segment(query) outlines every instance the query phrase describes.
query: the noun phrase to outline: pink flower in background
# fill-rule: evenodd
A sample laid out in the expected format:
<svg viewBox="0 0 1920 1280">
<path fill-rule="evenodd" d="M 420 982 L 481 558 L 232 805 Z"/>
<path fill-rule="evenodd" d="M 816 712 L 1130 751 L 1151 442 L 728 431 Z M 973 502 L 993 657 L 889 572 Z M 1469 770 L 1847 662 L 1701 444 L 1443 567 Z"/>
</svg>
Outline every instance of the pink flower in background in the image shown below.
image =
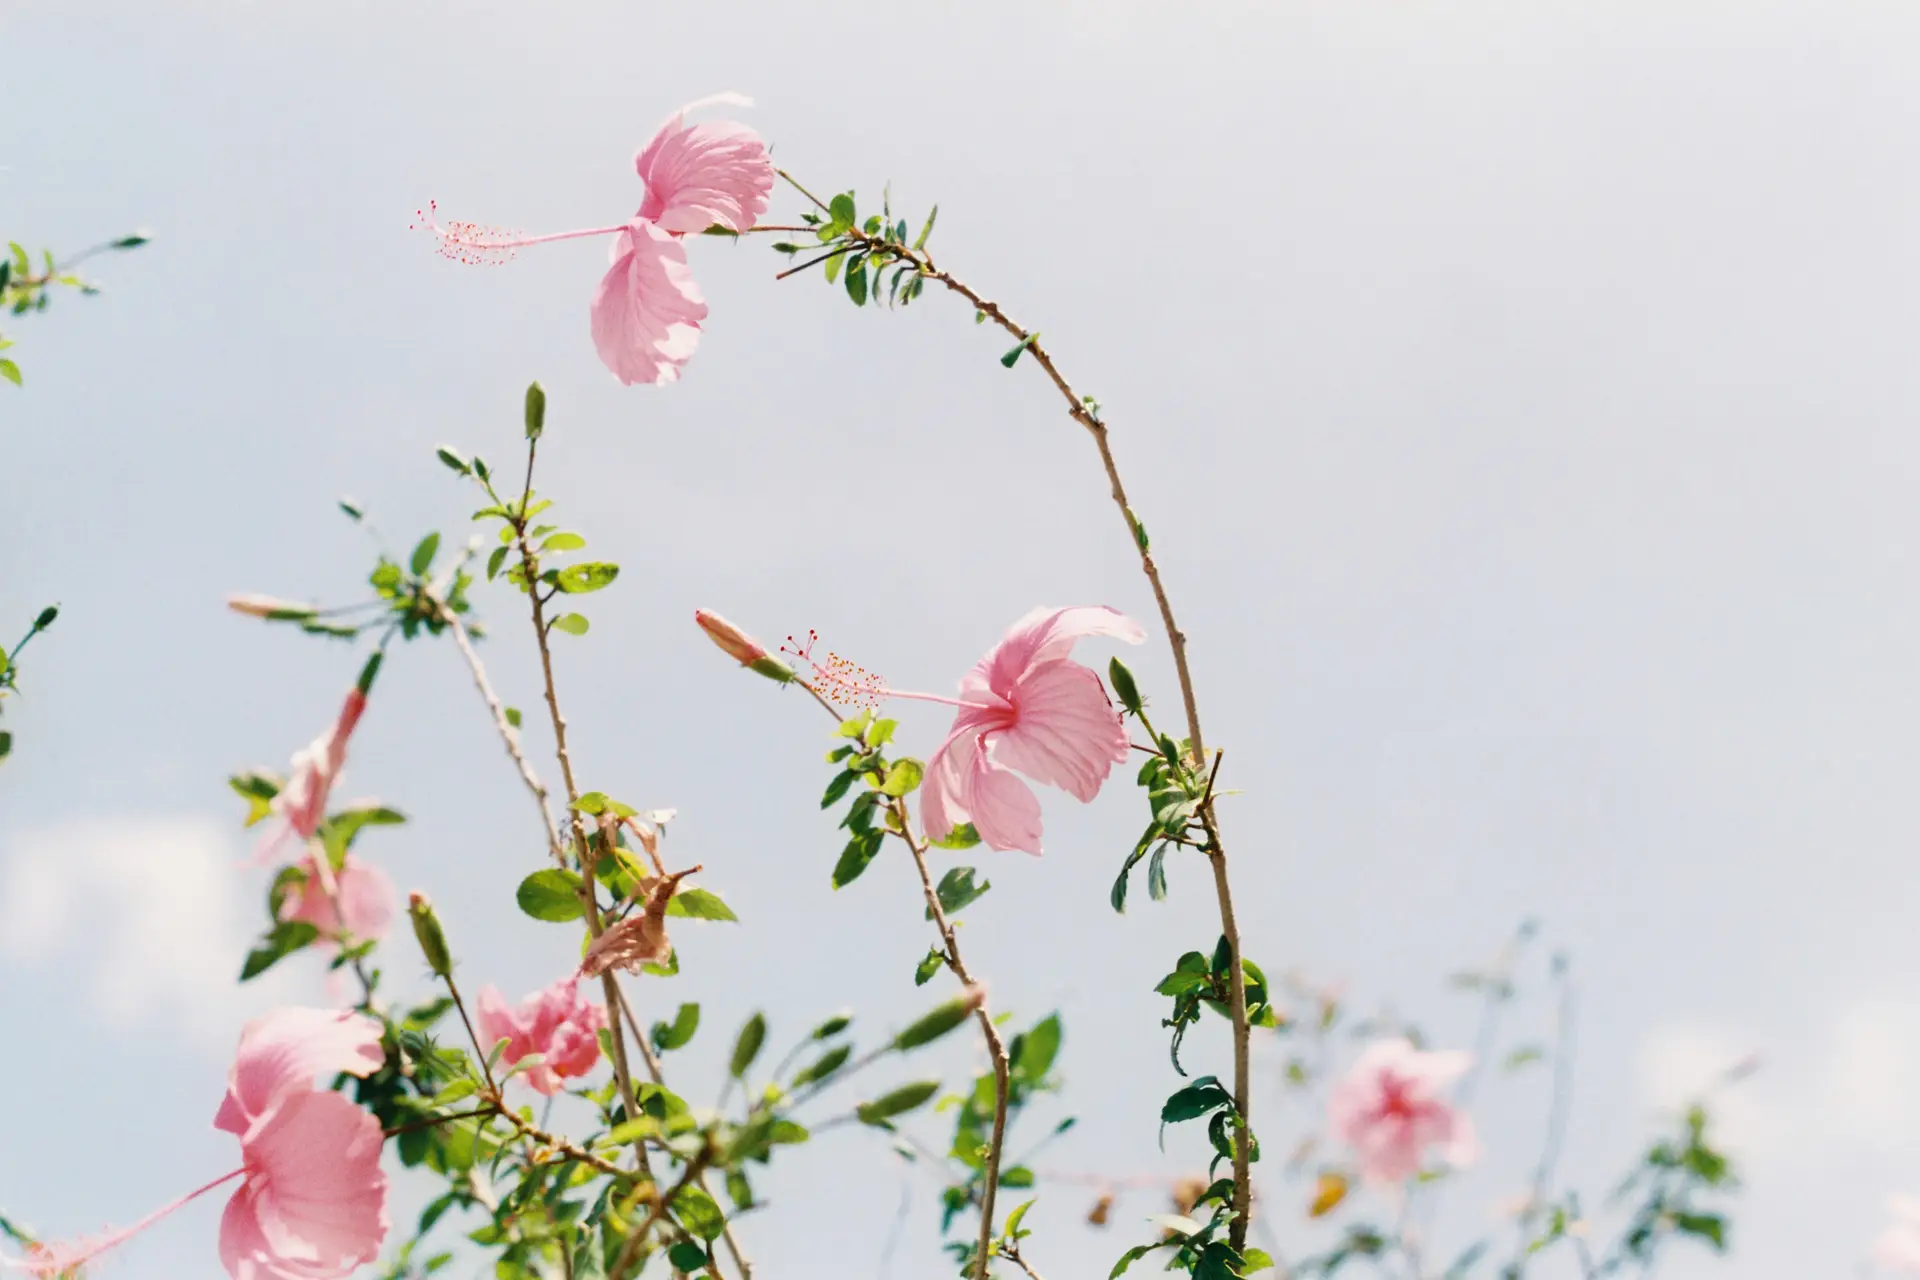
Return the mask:
<svg viewBox="0 0 1920 1280">
<path fill-rule="evenodd" d="M 1404 1038 L 1375 1042 L 1363 1052 L 1329 1097 L 1329 1120 L 1335 1134 L 1356 1150 L 1364 1179 L 1376 1185 L 1399 1184 L 1419 1173 L 1428 1147 L 1440 1147 L 1443 1160 L 1456 1167 L 1465 1167 L 1476 1158 L 1478 1149 L 1470 1119 L 1447 1100 L 1446 1092 L 1471 1065 L 1470 1054 L 1420 1051 Z"/>
<path fill-rule="evenodd" d="M 215 1126 L 240 1138 L 244 1165 L 161 1208 L 132 1227 L 82 1242 L 35 1246 L 24 1259 L 0 1259 L 0 1266 L 48 1277 L 75 1270 L 195 1199 L 235 1179 L 244 1179 L 223 1213 L 219 1254 L 232 1280 L 337 1280 L 375 1258 L 388 1230 L 387 1180 L 378 1163 L 385 1137 L 376 1118 L 341 1095 L 315 1087 L 316 1075 L 367 1075 L 383 1063 L 380 1023 L 362 1015 L 307 1008 L 282 1008 L 250 1022 L 244 1028 Z"/>
<path fill-rule="evenodd" d="M 335 723 L 293 758 L 289 780 L 271 803 L 272 811 L 285 822 L 288 829 L 301 840 L 311 839 L 325 817 L 329 794 L 344 765 L 348 740 L 365 709 L 368 696 L 357 688 L 348 693 Z M 264 856 L 277 841 L 269 839 L 262 851 Z"/>
<path fill-rule="evenodd" d="M 1893 1220 L 1876 1240 L 1873 1252 L 1875 1263 L 1896 1273 L 1920 1275 L 1920 1198 L 1904 1195 L 1895 1195 L 1888 1198 L 1888 1208 Z"/>
<path fill-rule="evenodd" d="M 307 878 L 282 900 L 278 917 L 283 922 L 301 921 L 312 924 L 324 938 L 334 941 L 347 934 L 360 941 L 383 938 L 397 909 L 397 890 L 384 871 L 349 854 L 338 872 L 334 872 L 325 856 L 309 854 L 301 863 Z"/>
<path fill-rule="evenodd" d="M 1020 619 L 960 683 L 959 712 L 946 739 L 929 761 L 923 815 L 928 838 L 941 840 L 959 823 L 970 822 L 991 848 L 1041 854 L 1041 813 L 1038 798 L 1015 773 L 1065 790 L 1084 803 L 1093 800 L 1114 765 L 1127 759 L 1128 741 L 1121 719 L 1093 670 L 1070 659 L 1078 638 L 1107 635 L 1136 645 L 1145 639 L 1140 625 L 1111 608 L 1036 609 Z"/>
<path fill-rule="evenodd" d="M 750 231 L 767 207 L 775 176 L 765 142 L 749 127 L 730 121 L 689 126 L 684 119 L 689 112 L 711 105 L 751 106 L 749 98 L 725 92 L 690 104 L 674 113 L 634 159 L 646 191 L 638 212 L 625 223 L 536 236 L 463 221 L 438 222 L 436 204 L 417 212 L 415 226 L 435 233 L 443 256 L 472 265 L 504 263 L 521 247 L 584 237 L 614 236 L 610 266 L 595 292 L 590 309 L 590 332 L 601 360 L 623 385 L 671 383 L 694 353 L 708 309 L 688 265 L 681 237 L 715 228 L 735 233 Z"/>
<path fill-rule="evenodd" d="M 573 974 L 532 995 L 517 1007 L 510 1007 L 496 987 L 484 986 L 477 996 L 477 1020 L 481 1043 L 488 1047 L 504 1038 L 509 1042 L 502 1058 L 510 1065 L 531 1054 L 544 1054 L 544 1063 L 524 1073 L 534 1090 L 549 1096 L 560 1092 L 564 1078 L 583 1076 L 593 1069 L 600 1057 L 599 1030 L 607 1026 L 604 1007 L 580 996 Z"/>
</svg>

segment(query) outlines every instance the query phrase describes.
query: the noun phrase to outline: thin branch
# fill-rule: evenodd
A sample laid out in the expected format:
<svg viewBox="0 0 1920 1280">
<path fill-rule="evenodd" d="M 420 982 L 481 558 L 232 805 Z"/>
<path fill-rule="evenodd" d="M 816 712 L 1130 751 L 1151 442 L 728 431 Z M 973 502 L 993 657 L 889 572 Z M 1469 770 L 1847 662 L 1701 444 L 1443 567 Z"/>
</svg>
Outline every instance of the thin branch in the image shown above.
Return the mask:
<svg viewBox="0 0 1920 1280">
<path fill-rule="evenodd" d="M 1187 652 L 1187 639 L 1179 624 L 1142 524 L 1130 504 L 1111 446 L 1107 424 L 1070 384 L 1036 334 L 1013 320 L 996 304 L 947 271 L 937 268 L 928 253 L 867 234 L 856 227 L 848 229 L 843 236 L 870 254 L 913 266 L 921 277 L 933 279 L 971 303 L 977 312 L 1011 334 L 1046 374 L 1065 401 L 1069 415 L 1089 433 L 1096 448 L 1112 494 L 1153 594 L 1169 641 L 1183 701 L 1191 754 L 1196 767 L 1208 760 Z M 1235 1186 L 1229 1243 L 1237 1250 L 1244 1248 L 1250 1205 L 1250 1026 L 1247 1007 L 1241 941 L 1228 875 L 1227 860 L 1210 792 L 1197 811 L 1209 841 L 1204 851 L 1211 861 L 1221 929 L 1229 947 L 1231 971 L 1230 1013 L 1233 1025 L 1235 1103 L 1237 1128 L 1233 1165 Z M 818 207 L 827 207 L 782 170 L 779 174 Z"/>
<path fill-rule="evenodd" d="M 538 777 L 520 747 L 517 732 L 507 719 L 502 703 L 492 687 L 485 668 L 471 641 L 471 637 L 462 620 L 437 594 L 432 598 L 441 618 L 451 629 L 456 644 L 468 666 L 476 687 L 486 703 L 499 736 L 539 809 L 551 853 L 564 866 L 565 856 L 559 833 L 550 809 L 548 788 Z"/>
<path fill-rule="evenodd" d="M 609 1280 L 623 1280 L 632 1270 L 653 1227 L 663 1220 L 670 1205 L 681 1192 L 702 1178 L 710 1158 L 709 1152 L 703 1148 L 687 1165 L 681 1177 L 671 1190 L 654 1198 L 646 1218 L 625 1243 L 608 1274 Z"/>
</svg>

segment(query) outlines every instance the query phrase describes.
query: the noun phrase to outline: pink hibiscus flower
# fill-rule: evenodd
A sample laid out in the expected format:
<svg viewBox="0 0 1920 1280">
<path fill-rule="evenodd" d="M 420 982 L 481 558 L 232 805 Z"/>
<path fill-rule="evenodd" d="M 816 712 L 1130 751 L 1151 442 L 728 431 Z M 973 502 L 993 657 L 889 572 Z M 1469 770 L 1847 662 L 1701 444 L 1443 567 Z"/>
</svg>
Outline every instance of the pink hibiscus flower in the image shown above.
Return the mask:
<svg viewBox="0 0 1920 1280">
<path fill-rule="evenodd" d="M 301 921 L 312 924 L 324 939 L 335 942 L 346 936 L 362 941 L 384 937 L 397 908 L 397 890 L 384 871 L 349 854 L 336 873 L 324 855 L 309 854 L 301 863 L 307 877 L 282 900 L 278 916 L 282 922 Z"/>
<path fill-rule="evenodd" d="M 1070 659 L 1075 642 L 1083 637 L 1108 636 L 1138 645 L 1146 636 L 1138 623 L 1106 605 L 1034 609 L 1011 626 L 1000 642 L 961 679 L 958 698 L 892 689 L 879 676 L 834 653 L 814 660 L 815 632 L 801 645 L 791 637 L 784 648 L 813 671 L 808 687 L 835 704 L 872 708 L 894 697 L 934 702 L 959 708 L 951 730 L 927 764 L 923 816 L 927 837 L 939 841 L 967 822 L 991 848 L 1042 854 L 1040 801 L 1016 774 L 1064 789 L 1084 803 L 1095 797 L 1115 764 L 1128 758 L 1126 729 L 1095 671 Z"/>
<path fill-rule="evenodd" d="M 478 992 L 476 1013 L 481 1042 L 489 1047 L 503 1039 L 509 1041 L 502 1058 L 511 1065 L 532 1054 L 544 1055 L 544 1062 L 523 1074 L 535 1091 L 551 1096 L 561 1091 L 565 1078 L 583 1076 L 593 1069 L 600 1057 L 599 1031 L 608 1025 L 604 1007 L 580 996 L 573 974 L 528 997 L 517 1007 L 509 1006 L 498 989 L 487 985 Z"/>
<path fill-rule="evenodd" d="M 961 679 L 956 718 L 947 737 L 928 763 L 923 815 L 927 836 L 941 840 L 959 823 L 972 822 L 981 839 L 994 849 L 1041 853 L 1042 821 L 1038 797 L 1015 773 L 1065 790 L 1084 803 L 1093 800 L 1115 764 L 1128 758 L 1128 739 L 1120 718 L 1095 672 L 1069 657 L 1077 639 L 1105 635 L 1136 644 L 1145 640 L 1140 625 L 1109 607 L 1093 606 L 1058 609 L 1037 608 L 1013 624 L 1001 641 Z"/>
<path fill-rule="evenodd" d="M 682 237 L 716 228 L 736 233 L 748 232 L 767 208 L 775 175 L 764 141 L 750 129 L 732 121 L 688 126 L 686 114 L 709 105 L 751 106 L 749 98 L 725 92 L 690 104 L 674 113 L 634 159 L 646 190 L 639 212 L 621 224 L 530 237 L 469 222 L 438 223 L 436 204 L 418 212 L 416 225 L 437 235 L 443 256 L 473 264 L 505 262 L 521 247 L 583 237 L 614 236 L 609 268 L 595 292 L 590 309 L 590 329 L 599 358 L 622 384 L 672 382 L 694 353 L 708 309 L 688 266 Z"/>
<path fill-rule="evenodd" d="M 285 1008 L 256 1019 L 245 1026 L 215 1125 L 240 1139 L 244 1165 L 166 1206 L 130 1228 L 82 1243 L 38 1247 L 22 1260 L 0 1260 L 13 1269 L 48 1277 L 77 1268 L 200 1196 L 234 1179 L 244 1179 L 222 1215 L 220 1258 L 233 1280 L 336 1280 L 375 1258 L 389 1228 L 386 1176 L 378 1166 L 384 1135 L 376 1118 L 341 1095 L 314 1087 L 316 1075 L 368 1075 L 383 1062 L 380 1023 L 362 1015 L 307 1008 Z"/>
<path fill-rule="evenodd" d="M 1404 1038 L 1370 1044 L 1330 1094 L 1328 1115 L 1333 1132 L 1356 1151 L 1364 1180 L 1376 1185 L 1397 1185 L 1419 1173 L 1428 1147 L 1440 1147 L 1443 1160 L 1456 1167 L 1466 1167 L 1479 1152 L 1470 1119 L 1447 1099 L 1447 1091 L 1472 1064 L 1470 1054 L 1420 1051 Z"/>
</svg>

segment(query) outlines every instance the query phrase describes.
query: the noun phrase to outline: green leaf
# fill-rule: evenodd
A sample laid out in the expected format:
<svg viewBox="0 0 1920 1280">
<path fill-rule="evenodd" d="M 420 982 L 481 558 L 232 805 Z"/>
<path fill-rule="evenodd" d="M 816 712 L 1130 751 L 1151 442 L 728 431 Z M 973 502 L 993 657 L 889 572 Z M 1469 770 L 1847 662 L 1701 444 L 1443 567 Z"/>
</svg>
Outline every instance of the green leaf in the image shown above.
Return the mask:
<svg viewBox="0 0 1920 1280">
<path fill-rule="evenodd" d="M 969 822 L 956 825 L 945 837 L 929 842 L 936 847 L 958 850 L 972 847 L 980 844 L 980 838 L 973 824 Z"/>
<path fill-rule="evenodd" d="M 528 386 L 525 397 L 524 421 L 525 425 L 525 438 L 529 440 L 538 440 L 543 432 L 546 407 L 546 395 L 540 383 L 536 381 Z"/>
<path fill-rule="evenodd" d="M 825 1040 L 841 1033 L 850 1025 L 853 1019 L 850 1014 L 842 1013 L 833 1016 L 815 1028 L 809 1035 L 812 1040 Z"/>
<path fill-rule="evenodd" d="M 1058 1013 L 1041 1021 L 1030 1031 L 1018 1038 L 1012 1056 L 1011 1069 L 1013 1074 L 1033 1088 L 1038 1088 L 1055 1060 L 1064 1034 Z"/>
<path fill-rule="evenodd" d="M 1025 336 L 1011 349 L 1001 357 L 1000 361 L 1004 367 L 1012 368 L 1026 349 L 1035 343 L 1040 336 L 1039 332 L 1035 331 Z"/>
<path fill-rule="evenodd" d="M 851 192 L 834 196 L 829 203 L 829 213 L 834 224 L 850 229 L 857 222 L 857 213 L 855 203 Z"/>
<path fill-rule="evenodd" d="M 855 835 L 845 847 L 833 870 L 832 877 L 833 887 L 837 890 L 857 880 L 878 853 L 886 834 L 876 829 Z"/>
<path fill-rule="evenodd" d="M 961 1025 L 975 1009 L 972 1001 L 964 994 L 937 1006 L 898 1034 L 892 1044 L 895 1049 L 905 1051 L 922 1047 L 946 1035 Z"/>
<path fill-rule="evenodd" d="M 0 731 L 0 760 L 4 759 L 11 754 L 13 742 L 13 734 L 8 731 Z"/>
<path fill-rule="evenodd" d="M 651 1027 L 650 1039 L 655 1049 L 662 1052 L 679 1049 L 689 1043 L 697 1031 L 700 1015 L 700 1006 L 696 1003 L 681 1003 L 672 1024 L 657 1022 Z"/>
<path fill-rule="evenodd" d="M 870 1125 L 880 1125 L 892 1117 L 915 1110 L 930 1100 L 940 1090 L 940 1080 L 923 1080 L 899 1087 L 871 1101 L 858 1104 L 856 1114 L 861 1122 Z"/>
<path fill-rule="evenodd" d="M 1207 1076 L 1171 1095 L 1163 1106 L 1161 1114 L 1162 1124 L 1175 1123 L 1198 1118 L 1224 1106 L 1231 1106 L 1232 1099 L 1220 1085 L 1215 1077 Z"/>
<path fill-rule="evenodd" d="M 1240 1274 L 1246 1276 L 1271 1268 L 1275 1265 L 1272 1257 L 1266 1251 L 1249 1246 L 1242 1254 L 1243 1262 Z"/>
<path fill-rule="evenodd" d="M 580 636 L 586 634 L 590 626 L 589 620 L 582 615 L 575 613 L 566 613 L 552 620 L 549 625 L 551 630 L 557 630 L 575 636 Z"/>
<path fill-rule="evenodd" d="M 439 460 L 450 469 L 464 476 L 472 474 L 471 462 L 458 452 L 447 446 L 440 446 L 436 452 Z"/>
<path fill-rule="evenodd" d="M 860 775 L 850 770 L 844 770 L 831 780 L 823 795 L 820 807 L 824 810 L 831 807 L 841 799 Z"/>
<path fill-rule="evenodd" d="M 123 251 L 138 248 L 150 242 L 153 234 L 143 229 L 122 237 L 112 242 L 110 247 L 115 250 Z"/>
<path fill-rule="evenodd" d="M 511 548 L 507 546 L 502 546 L 495 549 L 489 556 L 486 568 L 486 576 L 490 582 L 497 576 Z"/>
<path fill-rule="evenodd" d="M 837 279 L 841 268 L 846 259 L 845 251 L 834 253 L 825 260 L 823 269 L 826 281 L 831 284 Z"/>
<path fill-rule="evenodd" d="M 847 293 L 856 306 L 864 306 L 868 297 L 868 279 L 866 265 L 862 262 L 851 267 L 847 271 L 845 285 Z"/>
<path fill-rule="evenodd" d="M 706 1269 L 708 1262 L 708 1254 L 706 1249 L 689 1241 L 679 1241 L 668 1248 L 669 1261 L 676 1272 L 691 1275 L 700 1273 Z"/>
<path fill-rule="evenodd" d="M 912 246 L 916 251 L 923 250 L 934 228 L 937 217 L 938 207 L 936 203 L 931 209 L 928 217 Z"/>
<path fill-rule="evenodd" d="M 516 901 L 524 913 L 538 920 L 560 923 L 581 919 L 584 911 L 580 893 L 584 883 L 578 874 L 568 869 L 551 867 L 529 874 L 516 889 Z"/>
<path fill-rule="evenodd" d="M 23 376 L 16 362 L 7 358 L 0 358 L 0 375 L 17 386 L 23 385 Z"/>
<path fill-rule="evenodd" d="M 1004 1239 L 1017 1239 L 1021 1237 L 1020 1225 L 1026 1214 L 1037 1200 L 1037 1197 L 1023 1202 L 1014 1209 L 1007 1217 L 1002 1234 Z"/>
<path fill-rule="evenodd" d="M 611 799 L 600 791 L 592 791 L 584 794 L 570 806 L 575 811 L 590 815 L 610 814 L 619 818 L 629 818 L 637 816 L 637 810 L 623 803 Z"/>
<path fill-rule="evenodd" d="M 537 549 L 543 553 L 561 553 L 583 549 L 586 545 L 585 538 L 575 532 L 562 531 L 557 532 L 546 538 Z"/>
<path fill-rule="evenodd" d="M 933 977 L 944 964 L 944 956 L 938 947 L 930 947 L 929 951 L 916 967 L 914 978 L 916 987 L 923 985 Z"/>
<path fill-rule="evenodd" d="M 924 777 L 924 767 L 917 759 L 903 758 L 892 764 L 880 789 L 883 794 L 897 799 L 911 793 L 919 787 Z"/>
<path fill-rule="evenodd" d="M 431 565 L 439 544 L 440 538 L 437 532 L 427 534 L 415 547 L 410 558 L 411 572 L 416 576 L 425 574 Z"/>
<path fill-rule="evenodd" d="M 766 1035 L 766 1022 L 762 1013 L 756 1012 L 741 1029 L 732 1052 L 729 1071 L 736 1078 L 743 1078 L 760 1051 Z"/>
<path fill-rule="evenodd" d="M 990 882 L 982 880 L 976 884 L 974 867 L 952 867 L 942 878 L 935 893 L 943 912 L 950 916 L 974 902 L 990 889 Z M 926 919 L 932 919 L 932 911 L 930 907 L 926 910 Z"/>
<path fill-rule="evenodd" d="M 560 569 L 553 582 L 560 591 L 570 594 L 583 594 L 600 590 L 610 585 L 619 574 L 619 565 L 603 562 L 587 562 Z"/>
<path fill-rule="evenodd" d="M 689 1185 L 682 1187 L 675 1197 L 672 1205 L 675 1216 L 689 1232 L 703 1240 L 712 1241 L 722 1234 L 726 1226 L 725 1216 L 711 1196 L 697 1186 Z"/>
<path fill-rule="evenodd" d="M 707 890 L 696 888 L 682 889 L 668 902 L 665 915 L 679 917 L 717 921 L 737 921 L 738 917 L 718 896 Z"/>
<path fill-rule="evenodd" d="M 1709 1242 L 1717 1252 L 1724 1252 L 1726 1245 L 1726 1221 L 1722 1215 L 1680 1212 L 1675 1214 L 1673 1220 L 1675 1228 L 1682 1233 L 1692 1235 Z"/>
<path fill-rule="evenodd" d="M 852 1045 L 842 1044 L 829 1050 L 793 1077 L 790 1087 L 796 1090 L 804 1086 L 829 1078 L 843 1066 L 851 1055 Z"/>
<path fill-rule="evenodd" d="M 1149 861 L 1147 879 L 1150 898 L 1155 901 L 1163 901 L 1167 895 L 1167 888 L 1165 872 L 1165 858 L 1169 845 L 1163 841 L 1154 850 Z"/>
<path fill-rule="evenodd" d="M 1108 1280 L 1115 1280 L 1129 1269 L 1132 1263 L 1144 1257 L 1155 1249 L 1162 1246 L 1158 1244 L 1132 1246 L 1128 1249 L 1115 1264 L 1109 1274 Z"/>
<path fill-rule="evenodd" d="M 352 519 L 356 521 L 362 520 L 364 516 L 363 509 L 350 500 L 345 498 L 338 500 L 337 504 L 342 511 Z"/>
<path fill-rule="evenodd" d="M 246 958 L 239 980 L 245 982 L 264 973 L 285 957 L 313 943 L 320 933 L 311 923 L 295 921 L 279 923 L 252 949 Z"/>
</svg>

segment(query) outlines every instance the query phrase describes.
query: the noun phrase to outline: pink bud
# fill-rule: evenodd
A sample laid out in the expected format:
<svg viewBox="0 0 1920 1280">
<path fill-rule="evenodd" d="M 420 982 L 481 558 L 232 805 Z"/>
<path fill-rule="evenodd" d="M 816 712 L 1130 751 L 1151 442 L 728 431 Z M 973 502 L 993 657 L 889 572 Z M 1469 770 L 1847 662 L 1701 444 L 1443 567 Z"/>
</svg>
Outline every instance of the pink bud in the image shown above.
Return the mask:
<svg viewBox="0 0 1920 1280">
<path fill-rule="evenodd" d="M 795 678 L 792 669 L 778 659 L 770 656 L 762 645 L 723 617 L 708 610 L 696 610 L 694 619 L 718 647 L 743 665 L 771 679 L 784 683 Z"/>
<path fill-rule="evenodd" d="M 273 620 L 298 620 L 312 617 L 317 612 L 314 606 L 258 594 L 242 594 L 229 597 L 227 603 L 230 610 L 249 616 Z"/>
</svg>

